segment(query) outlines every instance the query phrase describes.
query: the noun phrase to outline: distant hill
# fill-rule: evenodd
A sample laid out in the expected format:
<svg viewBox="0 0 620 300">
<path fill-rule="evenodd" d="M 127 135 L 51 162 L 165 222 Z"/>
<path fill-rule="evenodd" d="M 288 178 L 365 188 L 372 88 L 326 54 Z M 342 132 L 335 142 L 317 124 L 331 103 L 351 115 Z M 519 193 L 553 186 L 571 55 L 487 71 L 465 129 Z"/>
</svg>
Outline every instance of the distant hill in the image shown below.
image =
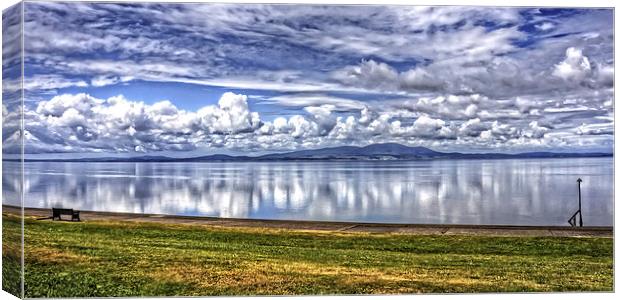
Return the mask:
<svg viewBox="0 0 620 300">
<path fill-rule="evenodd" d="M 363 147 L 348 146 L 310 150 L 306 150 L 272 154 L 257 157 L 257 159 L 264 160 L 292 160 L 290 159 L 299 160 L 334 159 L 376 160 L 381 159 L 425 159 L 443 157 L 444 153 L 437 152 L 423 147 L 410 147 L 394 143 L 386 143 L 384 144 L 375 144 Z"/>
<path fill-rule="evenodd" d="M 220 154 L 186 158 L 176 158 L 161 156 L 119 157 L 68 159 L 26 159 L 26 161 L 52 161 L 75 162 L 203 162 L 244 161 L 296 161 L 319 160 L 418 160 L 441 159 L 496 159 L 519 158 L 559 158 L 582 157 L 611 157 L 614 153 L 565 153 L 543 152 L 530 152 L 515 154 L 489 153 L 477 153 L 473 154 L 453 152 L 439 152 L 423 147 L 411 147 L 395 143 L 372 144 L 364 147 L 346 146 L 269 154 L 260 156 L 233 156 Z"/>
</svg>

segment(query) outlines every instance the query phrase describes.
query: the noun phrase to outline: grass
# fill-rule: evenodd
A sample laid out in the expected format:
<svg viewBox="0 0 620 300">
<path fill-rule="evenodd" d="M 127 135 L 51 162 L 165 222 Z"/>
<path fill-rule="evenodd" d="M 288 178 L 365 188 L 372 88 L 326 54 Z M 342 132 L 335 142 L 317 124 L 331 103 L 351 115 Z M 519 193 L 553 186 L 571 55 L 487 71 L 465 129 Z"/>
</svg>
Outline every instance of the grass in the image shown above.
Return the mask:
<svg viewBox="0 0 620 300">
<path fill-rule="evenodd" d="M 14 217 L 7 221 L 3 216 L 2 229 L 2 289 L 17 297 L 21 297 L 21 234 L 21 219 L 18 217 Z"/>
<path fill-rule="evenodd" d="M 209 226 L 102 221 L 92 221 L 79 223 L 39 221 L 26 218 L 25 223 L 25 297 L 61 297 L 247 295 L 355 294 L 383 294 L 406 293 L 568 291 L 613 291 L 613 240 L 608 238 L 523 237 L 431 236 L 396 234 L 347 233 L 253 228 L 229 228 Z M 4 216 L 4 227 L 19 226 L 17 218 Z"/>
</svg>

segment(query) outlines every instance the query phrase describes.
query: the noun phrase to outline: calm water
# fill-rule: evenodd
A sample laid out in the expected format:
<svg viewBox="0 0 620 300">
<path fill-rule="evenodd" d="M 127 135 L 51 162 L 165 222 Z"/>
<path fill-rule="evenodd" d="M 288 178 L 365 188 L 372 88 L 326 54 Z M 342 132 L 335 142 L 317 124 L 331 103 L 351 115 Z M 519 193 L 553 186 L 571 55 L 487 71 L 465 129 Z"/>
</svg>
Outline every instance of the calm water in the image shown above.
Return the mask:
<svg viewBox="0 0 620 300">
<path fill-rule="evenodd" d="M 206 163 L 25 163 L 25 206 L 42 208 L 63 207 L 85 210 L 247 218 L 356 221 L 402 223 L 557 225 L 567 225 L 566 221 L 577 208 L 577 178 L 582 177 L 583 212 L 585 225 L 613 225 L 613 158 L 583 158 L 579 159 L 474 160 L 455 160 L 400 162 L 328 162 Z M 3 162 L 3 194 L 5 203 L 16 204 L 17 163 Z"/>
</svg>

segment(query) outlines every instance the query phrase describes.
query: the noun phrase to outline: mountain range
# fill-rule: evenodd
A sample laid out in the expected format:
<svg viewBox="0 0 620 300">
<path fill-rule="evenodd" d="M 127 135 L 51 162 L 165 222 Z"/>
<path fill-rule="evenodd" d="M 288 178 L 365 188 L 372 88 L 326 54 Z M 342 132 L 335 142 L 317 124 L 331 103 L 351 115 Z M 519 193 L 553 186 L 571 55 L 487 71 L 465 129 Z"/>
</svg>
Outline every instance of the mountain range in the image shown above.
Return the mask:
<svg viewBox="0 0 620 300">
<path fill-rule="evenodd" d="M 351 146 L 346 146 L 307 150 L 268 154 L 259 156 L 235 156 L 219 154 L 186 158 L 177 158 L 162 156 L 117 157 L 63 159 L 26 159 L 26 161 L 55 161 L 78 162 L 183 162 L 238 161 L 301 161 L 324 160 L 418 160 L 441 159 L 496 159 L 519 158 L 557 158 L 580 157 L 611 157 L 614 153 L 568 153 L 546 152 L 530 152 L 514 154 L 490 153 L 473 153 L 439 152 L 423 147 L 411 147 L 395 143 L 384 143 L 382 144 L 374 144 L 363 147 Z"/>
</svg>

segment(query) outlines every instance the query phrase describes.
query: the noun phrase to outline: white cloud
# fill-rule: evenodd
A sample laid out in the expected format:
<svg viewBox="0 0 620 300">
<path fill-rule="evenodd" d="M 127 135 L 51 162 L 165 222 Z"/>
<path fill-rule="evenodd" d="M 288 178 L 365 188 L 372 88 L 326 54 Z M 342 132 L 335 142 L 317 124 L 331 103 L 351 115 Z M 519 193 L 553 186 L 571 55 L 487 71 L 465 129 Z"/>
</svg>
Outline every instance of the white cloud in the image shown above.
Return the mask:
<svg viewBox="0 0 620 300">
<path fill-rule="evenodd" d="M 82 93 L 74 95 L 70 94 L 65 94 L 53 97 L 51 100 L 39 102 L 36 109 L 36 112 L 45 116 L 58 117 L 64 114 L 65 111 L 71 108 L 83 113 L 89 112 L 91 108 L 104 102 L 104 101 L 93 97 L 87 94 Z"/>
<path fill-rule="evenodd" d="M 290 117 L 288 125 L 291 129 L 291 136 L 296 139 L 308 137 L 311 135 L 315 135 L 318 131 L 318 125 L 305 119 L 304 117 L 297 115 Z"/>
<path fill-rule="evenodd" d="M 521 133 L 520 132 L 517 128 L 513 127 L 508 124 L 501 124 L 496 119 L 491 125 L 490 133 L 495 137 L 503 141 L 505 141 L 519 137 Z"/>
<path fill-rule="evenodd" d="M 415 120 L 411 126 L 403 126 L 401 120 L 395 120 L 390 123 L 390 133 L 395 136 L 412 137 L 432 140 L 439 139 L 451 139 L 455 137 L 455 133 L 451 128 L 446 126 L 446 122 L 440 119 L 434 119 L 424 115 L 422 115 Z"/>
<path fill-rule="evenodd" d="M 588 58 L 584 56 L 581 49 L 571 47 L 566 50 L 566 56 L 565 60 L 556 65 L 552 75 L 554 75 L 568 81 L 580 82 L 590 75 L 592 70 L 590 62 Z"/>
<path fill-rule="evenodd" d="M 319 127 L 319 135 L 326 135 L 333 129 L 337 122 L 336 117 L 331 113 L 335 109 L 335 105 L 326 104 L 321 106 L 315 107 L 317 106 L 306 107 L 304 110 L 308 112 Z"/>
<path fill-rule="evenodd" d="M 335 72 L 333 76 L 336 80 L 348 85 L 358 86 L 373 89 L 393 90 L 398 84 L 398 80 L 399 74 L 390 66 L 384 63 L 377 62 L 373 60 L 365 60 L 356 66 L 349 66 Z"/>
<path fill-rule="evenodd" d="M 597 76 L 596 81 L 600 83 L 602 86 L 607 87 L 613 87 L 614 85 L 614 69 L 613 65 L 608 65 L 598 64 L 597 67 Z"/>
<path fill-rule="evenodd" d="M 474 118 L 476 119 L 471 119 L 465 122 L 459 127 L 459 131 L 461 135 L 466 136 L 475 137 L 480 135 L 480 133 L 488 129 L 489 127 L 488 125 L 482 122 L 479 118 Z"/>
<path fill-rule="evenodd" d="M 579 135 L 606 135 L 613 134 L 614 130 L 614 126 L 613 122 L 608 123 L 582 124 L 574 130 Z"/>
<path fill-rule="evenodd" d="M 302 107 L 326 105 L 331 105 L 338 109 L 347 110 L 356 110 L 363 109 L 366 105 L 362 102 L 357 100 L 320 94 L 316 94 L 298 93 L 300 94 L 288 95 L 282 95 L 270 97 L 260 101 L 267 104 L 275 104 L 290 107 Z"/>
<path fill-rule="evenodd" d="M 32 127 L 32 134 L 47 140 L 68 144 L 86 151 L 135 151 L 190 150 L 200 144 L 207 134 L 231 134 L 247 131 L 253 131 L 258 128 L 260 121 L 258 113 L 248 111 L 247 96 L 224 92 L 217 105 L 207 106 L 195 112 L 180 110 L 169 101 L 162 101 L 149 105 L 142 102 L 131 101 L 121 96 L 112 97 L 105 100 L 95 98 L 87 94 L 61 95 L 39 103 L 36 109 L 36 114 L 29 114 L 28 125 Z M 52 139 L 50 135 L 66 136 L 66 139 Z"/>
<path fill-rule="evenodd" d="M 541 31 L 548 31 L 556 27 L 554 23 L 550 22 L 545 22 L 535 25 L 536 28 Z"/>
<path fill-rule="evenodd" d="M 606 115 L 594 124 L 589 125 L 575 124 L 565 121 L 566 114 L 591 113 L 597 110 L 574 110 L 583 104 L 578 99 L 553 102 L 573 108 L 557 111 L 557 119 L 550 115 L 540 116 L 529 114 L 513 119 L 501 117 L 483 119 L 476 117 L 461 121 L 445 120 L 433 115 L 441 115 L 441 107 L 459 107 L 474 111 L 473 106 L 497 105 L 491 100 L 478 96 L 449 96 L 442 99 L 431 98 L 427 99 L 429 113 L 417 111 L 401 112 L 389 109 L 381 111 L 373 107 L 365 107 L 357 113 L 336 113 L 334 105 L 310 106 L 304 108 L 305 115 L 279 116 L 270 121 L 261 120 L 257 112 L 250 111 L 247 96 L 227 92 L 222 95 L 217 104 L 203 107 L 194 112 L 177 108 L 172 102 L 165 100 L 151 104 L 127 99 L 121 95 L 100 100 L 87 94 L 64 94 L 39 103 L 34 111 L 28 109 L 24 112 L 28 137 L 26 147 L 27 153 L 48 152 L 108 152 L 112 153 L 135 152 L 177 151 L 201 149 L 237 149 L 247 151 L 254 149 L 279 150 L 306 148 L 316 148 L 348 144 L 364 145 L 370 143 L 391 142 L 432 147 L 446 147 L 447 140 L 459 146 L 475 149 L 506 147 L 547 147 L 551 145 L 572 145 L 567 139 L 572 136 L 579 145 L 594 144 L 590 141 L 613 133 L 613 128 Z M 6 108 L 7 119 L 12 115 Z M 508 106 L 515 102 L 507 101 L 504 105 Z M 437 104 L 433 113 L 433 101 Z M 4 138 L 10 144 L 9 135 Z M 12 148 L 7 146 L 5 150 L 10 152 Z"/>
<path fill-rule="evenodd" d="M 276 133 L 283 133 L 288 132 L 289 128 L 287 119 L 283 117 L 277 117 L 273 122 L 273 126 Z"/>
<path fill-rule="evenodd" d="M 388 130 L 389 126 L 388 122 L 390 118 L 390 115 L 386 114 L 381 114 L 379 117 L 370 122 L 368 126 L 368 131 L 373 135 L 379 135 L 384 133 Z"/>
<path fill-rule="evenodd" d="M 423 115 L 416 119 L 413 125 L 413 131 L 419 136 L 428 137 L 432 137 L 436 136 L 437 132 L 443 128 L 445 124 L 444 120 L 437 119 L 433 119 Z"/>
<path fill-rule="evenodd" d="M 373 118 L 372 113 L 368 107 L 366 106 L 365 106 L 361 109 L 360 114 L 359 123 L 364 125 L 368 124 L 371 120 Z"/>
<path fill-rule="evenodd" d="M 339 140 L 356 140 L 356 135 L 360 130 L 358 127 L 358 122 L 353 116 L 349 116 L 343 121 L 343 117 L 338 117 L 336 124 L 330 134 L 334 139 Z"/>
<path fill-rule="evenodd" d="M 207 106 L 202 108 L 196 112 L 200 127 L 208 132 L 215 133 L 237 133 L 247 131 L 252 131 L 260 126 L 260 119 L 258 113 L 254 112 L 250 112 L 247 102 L 247 96 L 243 95 L 239 95 L 229 92 L 225 92 L 218 102 L 218 106 Z"/>
<path fill-rule="evenodd" d="M 119 82 L 120 82 L 120 78 L 117 76 L 98 76 L 92 79 L 91 80 L 91 85 L 95 87 L 100 87 L 115 84 Z"/>
<path fill-rule="evenodd" d="M 549 130 L 547 127 L 541 126 L 539 125 L 538 121 L 533 121 L 529 123 L 529 127 L 530 131 L 527 134 L 531 137 L 537 139 L 543 138 L 544 136 Z"/>
<path fill-rule="evenodd" d="M 33 76 L 24 76 L 24 89 L 28 91 L 57 89 L 71 87 L 86 87 L 89 85 L 84 81 L 76 79 L 68 79 L 60 75 L 51 74 L 43 75 L 38 74 Z"/>
<path fill-rule="evenodd" d="M 421 97 L 416 100 L 409 100 L 405 102 L 403 108 L 416 112 L 421 112 L 453 120 L 462 119 L 468 119 L 476 116 L 479 110 L 479 105 L 483 105 L 491 106 L 492 104 L 488 98 L 475 94 L 473 95 L 463 96 L 453 95 L 433 97 Z"/>
<path fill-rule="evenodd" d="M 443 80 L 437 76 L 432 74 L 424 68 L 415 68 L 405 72 L 400 75 L 400 87 L 406 90 L 439 90 L 445 86 L 445 84 Z"/>
</svg>

